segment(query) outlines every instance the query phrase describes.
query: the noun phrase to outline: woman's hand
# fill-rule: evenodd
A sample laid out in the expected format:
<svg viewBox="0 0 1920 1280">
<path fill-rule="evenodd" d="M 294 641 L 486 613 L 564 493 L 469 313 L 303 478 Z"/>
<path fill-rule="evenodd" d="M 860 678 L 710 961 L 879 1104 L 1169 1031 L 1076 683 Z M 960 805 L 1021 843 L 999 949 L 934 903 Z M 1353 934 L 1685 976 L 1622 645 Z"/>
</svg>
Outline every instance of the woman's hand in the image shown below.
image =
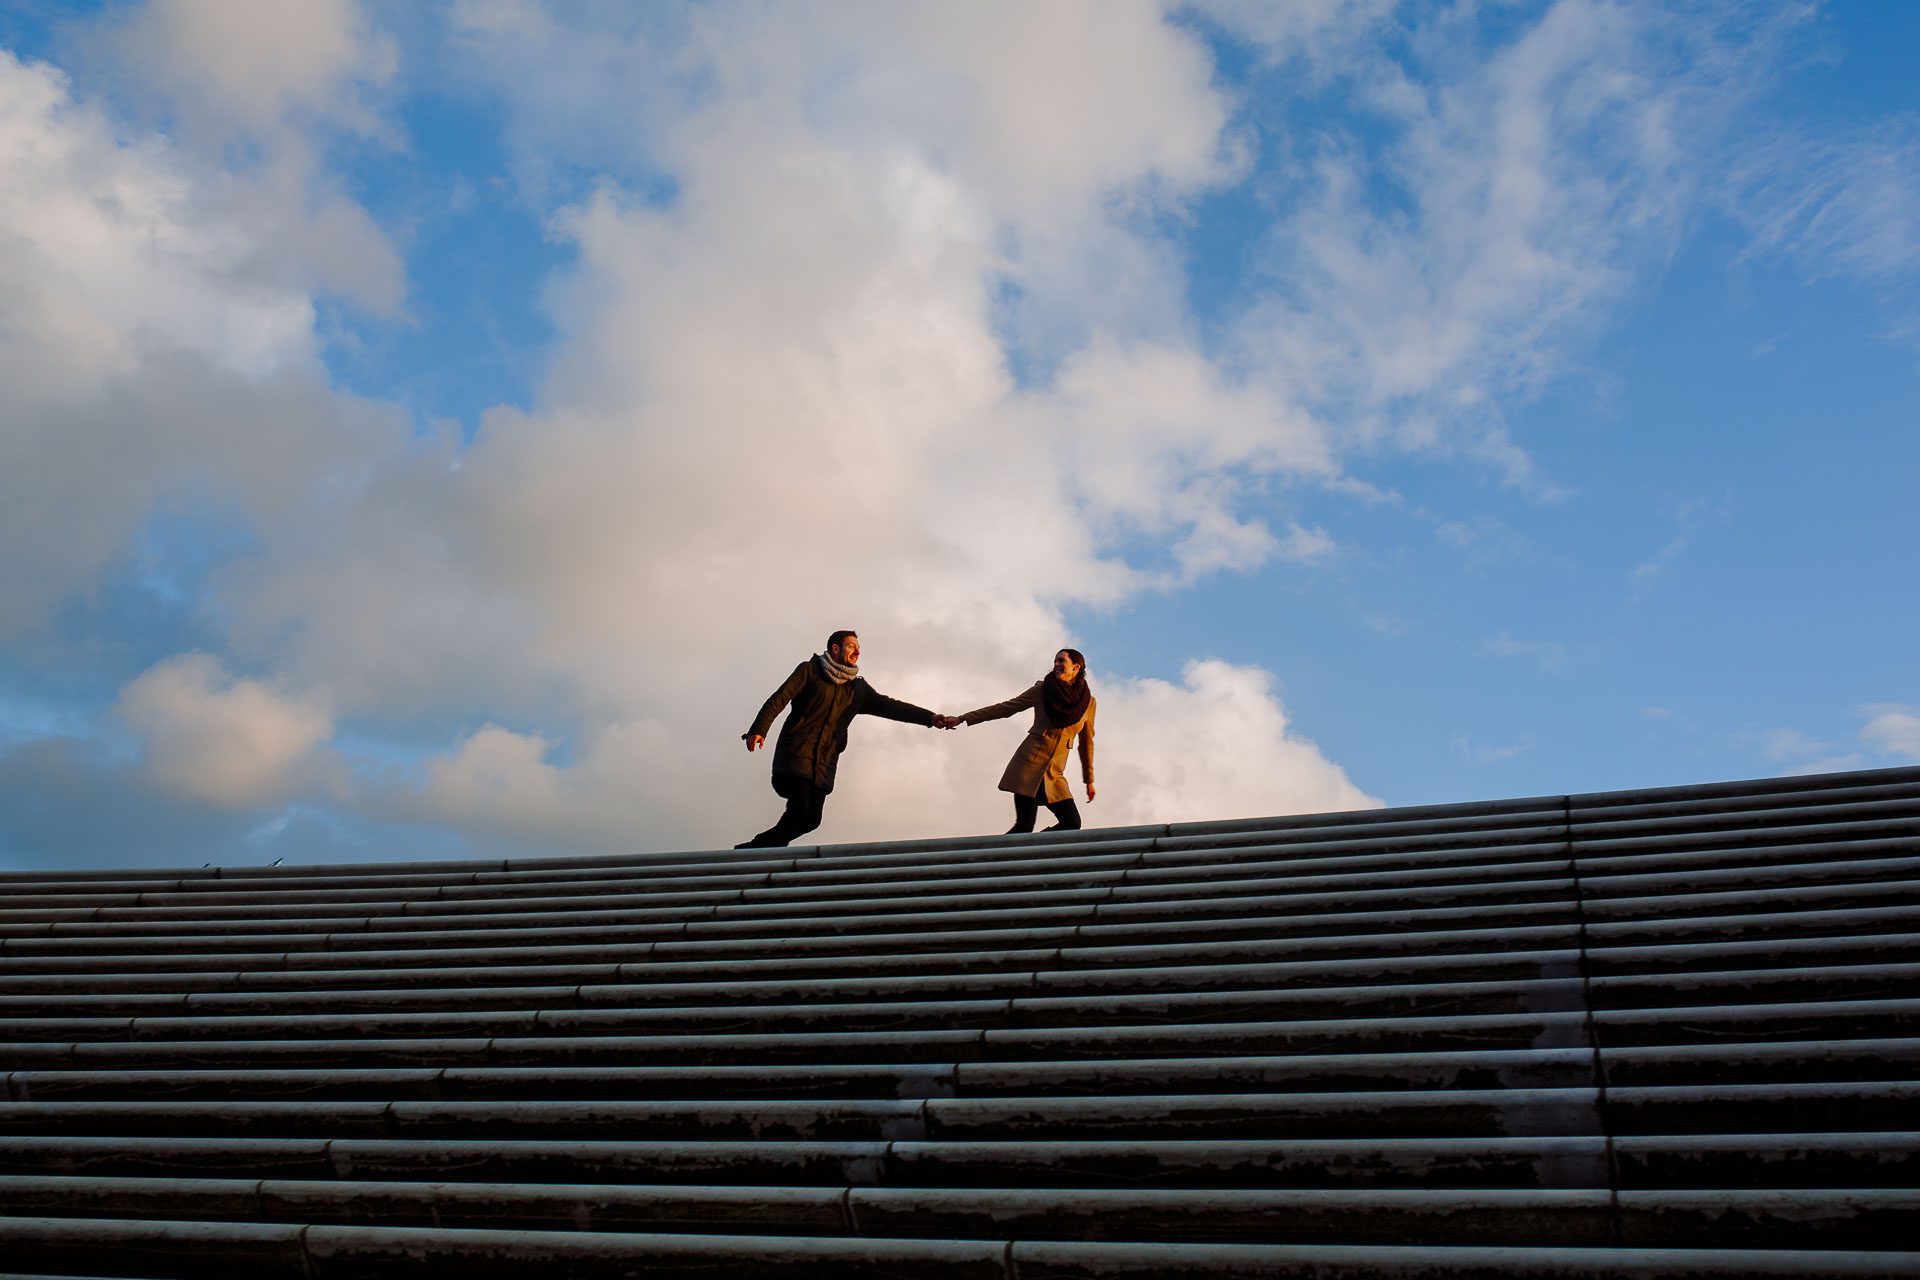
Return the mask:
<svg viewBox="0 0 1920 1280">
<path fill-rule="evenodd" d="M 1089 803 L 1094 801 L 1096 794 L 1096 788 L 1094 783 L 1090 782 L 1086 784 L 1087 796 Z"/>
</svg>

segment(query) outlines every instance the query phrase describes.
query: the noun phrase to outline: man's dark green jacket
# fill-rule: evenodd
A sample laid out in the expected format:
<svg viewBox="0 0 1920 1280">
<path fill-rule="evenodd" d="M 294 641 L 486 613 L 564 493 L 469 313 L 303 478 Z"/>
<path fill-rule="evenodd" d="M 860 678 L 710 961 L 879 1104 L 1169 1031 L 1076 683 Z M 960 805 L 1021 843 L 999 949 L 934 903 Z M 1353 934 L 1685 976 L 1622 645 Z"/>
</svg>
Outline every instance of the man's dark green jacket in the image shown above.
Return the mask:
<svg viewBox="0 0 1920 1280">
<path fill-rule="evenodd" d="M 826 678 L 817 657 L 804 660 L 762 706 L 744 738 L 765 736 L 777 715 L 791 703 L 792 709 L 778 737 L 772 763 L 773 773 L 795 775 L 830 793 L 834 785 L 838 759 L 846 745 L 851 718 L 863 713 L 931 728 L 935 716 L 932 711 L 879 694 L 860 676 L 839 685 Z"/>
</svg>

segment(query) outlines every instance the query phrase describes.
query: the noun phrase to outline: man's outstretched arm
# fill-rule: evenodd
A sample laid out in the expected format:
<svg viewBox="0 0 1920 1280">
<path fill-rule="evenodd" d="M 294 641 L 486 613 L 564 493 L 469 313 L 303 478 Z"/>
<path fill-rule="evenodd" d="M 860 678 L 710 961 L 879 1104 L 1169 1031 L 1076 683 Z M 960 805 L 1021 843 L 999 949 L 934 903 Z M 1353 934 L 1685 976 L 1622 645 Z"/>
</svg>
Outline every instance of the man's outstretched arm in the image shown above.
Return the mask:
<svg viewBox="0 0 1920 1280">
<path fill-rule="evenodd" d="M 943 719 L 931 710 L 885 696 L 874 690 L 859 713 L 877 715 L 883 718 L 929 727 L 933 727 Z"/>
</svg>

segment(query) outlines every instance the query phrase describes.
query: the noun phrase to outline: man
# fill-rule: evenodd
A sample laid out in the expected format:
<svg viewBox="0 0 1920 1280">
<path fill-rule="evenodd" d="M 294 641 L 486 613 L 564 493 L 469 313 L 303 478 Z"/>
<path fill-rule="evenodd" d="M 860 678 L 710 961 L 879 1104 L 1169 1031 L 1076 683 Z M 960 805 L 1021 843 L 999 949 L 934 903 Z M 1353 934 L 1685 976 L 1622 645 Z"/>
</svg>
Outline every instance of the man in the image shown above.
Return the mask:
<svg viewBox="0 0 1920 1280">
<path fill-rule="evenodd" d="M 843 629 L 830 635 L 825 652 L 803 661 L 763 705 L 743 738 L 750 753 L 761 747 L 773 720 L 791 703 L 792 708 L 773 750 L 772 787 L 786 802 L 785 810 L 775 825 L 735 848 L 783 847 L 821 824 L 825 798 L 833 789 L 839 756 L 846 746 L 849 724 L 855 715 L 870 714 L 927 727 L 954 728 L 956 720 L 879 694 L 858 673 L 860 642 L 855 632 Z"/>
</svg>

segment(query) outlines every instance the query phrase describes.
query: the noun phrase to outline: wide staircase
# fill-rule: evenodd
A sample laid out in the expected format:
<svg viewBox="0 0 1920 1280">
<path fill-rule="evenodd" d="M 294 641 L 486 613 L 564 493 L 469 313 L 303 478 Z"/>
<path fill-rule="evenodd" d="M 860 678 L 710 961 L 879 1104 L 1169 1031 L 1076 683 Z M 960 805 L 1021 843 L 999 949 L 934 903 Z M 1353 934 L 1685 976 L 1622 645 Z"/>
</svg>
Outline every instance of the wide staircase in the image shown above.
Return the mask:
<svg viewBox="0 0 1920 1280">
<path fill-rule="evenodd" d="M 0 888 L 0 1273 L 124 1277 L 963 1277 L 1920 1276 L 1920 768 L 1644 791 L 1257 820 L 859 846 L 454 863 L 8 874 Z"/>
</svg>

